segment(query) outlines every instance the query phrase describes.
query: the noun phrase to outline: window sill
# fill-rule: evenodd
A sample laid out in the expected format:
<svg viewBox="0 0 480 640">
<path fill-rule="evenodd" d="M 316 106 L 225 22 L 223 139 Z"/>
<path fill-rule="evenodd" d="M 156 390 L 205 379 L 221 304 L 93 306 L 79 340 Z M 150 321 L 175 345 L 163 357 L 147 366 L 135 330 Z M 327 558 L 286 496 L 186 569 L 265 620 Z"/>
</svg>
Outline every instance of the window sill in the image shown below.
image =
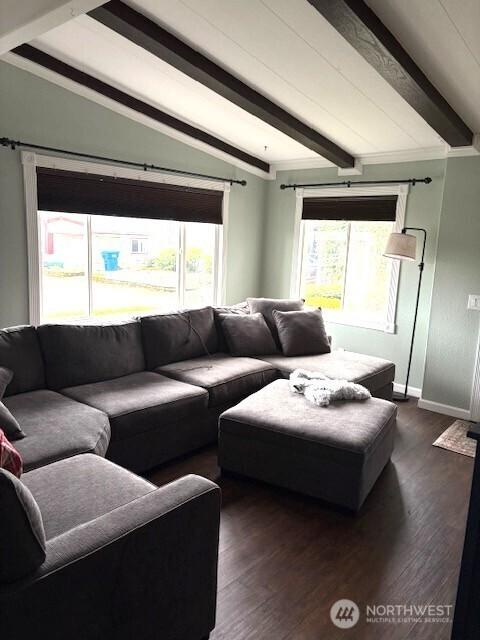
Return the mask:
<svg viewBox="0 0 480 640">
<path fill-rule="evenodd" d="M 385 333 L 394 334 L 396 333 L 396 325 L 393 323 L 381 322 L 377 322 L 370 320 L 361 320 L 363 319 L 348 316 L 332 315 L 324 311 L 324 318 L 326 323 L 330 324 L 334 324 L 378 331 Z"/>
</svg>

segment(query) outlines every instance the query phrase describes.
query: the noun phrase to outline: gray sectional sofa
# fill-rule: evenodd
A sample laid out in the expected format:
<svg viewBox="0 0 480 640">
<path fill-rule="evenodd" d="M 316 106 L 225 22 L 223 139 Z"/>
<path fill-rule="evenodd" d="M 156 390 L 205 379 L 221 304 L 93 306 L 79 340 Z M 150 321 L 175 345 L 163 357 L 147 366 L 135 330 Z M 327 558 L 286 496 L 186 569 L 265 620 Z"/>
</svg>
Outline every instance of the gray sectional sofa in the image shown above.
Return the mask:
<svg viewBox="0 0 480 640">
<path fill-rule="evenodd" d="M 217 309 L 207 308 L 149 317 L 130 322 L 104 326 L 49 325 L 16 327 L 0 331 L 0 365 L 14 373 L 2 400 L 24 432 L 24 437 L 13 442 L 23 458 L 25 472 L 20 482 L 0 471 L 0 518 L 12 508 L 11 496 L 22 505 L 16 529 L 0 526 L 0 546 L 13 544 L 16 553 L 33 544 L 37 560 L 26 573 L 4 575 L 0 559 L 0 615 L 3 637 L 23 639 L 34 635 L 57 638 L 152 638 L 196 640 L 206 637 L 214 626 L 219 514 L 219 487 L 205 479 L 189 476 L 160 489 L 130 472 L 142 472 L 217 440 L 219 416 L 224 410 L 300 366 L 365 384 L 374 396 L 391 399 L 395 365 L 387 361 L 341 351 L 302 357 L 284 357 L 279 350 L 265 356 L 237 357 L 228 352 Z M 29 501 L 20 498 L 27 489 L 38 507 L 29 512 Z M 222 313 L 245 313 L 244 308 L 226 309 Z M 36 529 L 26 522 L 37 517 L 42 513 Z M 25 540 L 16 537 L 28 525 Z M 53 623 L 49 611 L 56 611 Z"/>
<path fill-rule="evenodd" d="M 15 442 L 28 471 L 76 454 L 89 452 L 99 454 L 133 471 L 142 472 L 216 440 L 218 417 L 226 409 L 279 377 L 287 377 L 296 367 L 319 371 L 330 377 L 342 377 L 365 385 L 374 396 L 390 400 L 395 369 L 393 363 L 382 359 L 343 351 L 300 357 L 287 357 L 279 353 L 254 357 L 236 357 L 220 350 L 225 344 L 212 307 L 184 312 L 143 318 L 137 321 L 105 326 L 45 325 L 13 328 L 0 331 L 0 365 L 14 371 L 13 380 L 7 388 L 3 402 L 17 419 L 27 437 Z"/>
</svg>

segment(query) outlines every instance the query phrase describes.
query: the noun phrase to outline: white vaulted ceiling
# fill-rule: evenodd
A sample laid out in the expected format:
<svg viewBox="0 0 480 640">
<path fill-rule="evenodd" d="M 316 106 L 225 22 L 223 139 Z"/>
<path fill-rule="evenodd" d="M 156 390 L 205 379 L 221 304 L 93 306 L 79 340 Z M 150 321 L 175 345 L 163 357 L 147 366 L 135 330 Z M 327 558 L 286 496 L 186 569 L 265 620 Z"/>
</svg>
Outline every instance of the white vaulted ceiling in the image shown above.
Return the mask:
<svg viewBox="0 0 480 640">
<path fill-rule="evenodd" d="M 432 146 L 439 143 L 439 137 L 430 128 L 338 33 L 304 0 L 251 0 L 245 3 L 234 0 L 193 0 L 173 1 L 141 0 L 142 11 L 193 45 L 238 76 L 354 154 Z M 162 8 L 168 16 L 168 21 L 161 20 Z M 129 2 L 130 6 L 140 9 L 140 2 Z"/>
<path fill-rule="evenodd" d="M 173 33 L 356 157 L 371 158 L 399 154 L 415 157 L 440 155 L 448 149 L 443 140 L 306 0 L 125 0 L 127 4 Z M 114 32 L 87 15 L 73 19 L 33 40 L 32 45 L 142 100 L 174 115 L 274 165 L 285 166 L 289 163 L 330 165 L 313 152 Z M 367 0 L 370 5 L 459 114 L 474 131 L 480 131 L 480 0 Z"/>
<path fill-rule="evenodd" d="M 480 132 L 480 0 L 367 0 L 367 3 L 406 49 L 430 80 L 459 114 L 473 131 Z"/>
</svg>

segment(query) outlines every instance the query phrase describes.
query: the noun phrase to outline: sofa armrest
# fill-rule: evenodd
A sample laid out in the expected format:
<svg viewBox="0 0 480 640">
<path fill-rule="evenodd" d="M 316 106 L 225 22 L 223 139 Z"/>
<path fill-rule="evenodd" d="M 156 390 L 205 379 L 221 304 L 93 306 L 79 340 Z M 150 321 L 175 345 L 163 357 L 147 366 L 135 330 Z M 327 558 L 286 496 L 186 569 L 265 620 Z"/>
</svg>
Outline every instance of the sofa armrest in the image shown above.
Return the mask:
<svg viewBox="0 0 480 640">
<path fill-rule="evenodd" d="M 30 637 L 52 631 L 52 616 L 58 637 L 90 639 L 104 637 L 123 639 L 139 637 L 145 640 L 151 638 L 197 640 L 209 634 L 215 623 L 220 491 L 216 484 L 191 474 L 47 541 L 47 560 L 35 575 L 9 589 L 2 589 L 0 605 L 7 625 L 17 639 Z"/>
</svg>

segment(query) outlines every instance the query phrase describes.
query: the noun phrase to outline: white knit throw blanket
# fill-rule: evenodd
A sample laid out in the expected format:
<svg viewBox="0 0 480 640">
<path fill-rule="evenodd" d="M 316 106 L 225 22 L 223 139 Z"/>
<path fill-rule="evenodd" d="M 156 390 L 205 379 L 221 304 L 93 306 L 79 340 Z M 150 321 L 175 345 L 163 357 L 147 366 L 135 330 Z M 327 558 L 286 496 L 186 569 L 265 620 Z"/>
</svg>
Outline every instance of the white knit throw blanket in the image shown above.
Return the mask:
<svg viewBox="0 0 480 640">
<path fill-rule="evenodd" d="M 332 379 L 316 372 L 301 369 L 297 369 L 290 374 L 289 381 L 291 391 L 304 395 L 307 400 L 318 406 L 326 407 L 333 401 L 338 400 L 364 400 L 371 397 L 370 391 L 361 385 L 340 379 Z"/>
</svg>

